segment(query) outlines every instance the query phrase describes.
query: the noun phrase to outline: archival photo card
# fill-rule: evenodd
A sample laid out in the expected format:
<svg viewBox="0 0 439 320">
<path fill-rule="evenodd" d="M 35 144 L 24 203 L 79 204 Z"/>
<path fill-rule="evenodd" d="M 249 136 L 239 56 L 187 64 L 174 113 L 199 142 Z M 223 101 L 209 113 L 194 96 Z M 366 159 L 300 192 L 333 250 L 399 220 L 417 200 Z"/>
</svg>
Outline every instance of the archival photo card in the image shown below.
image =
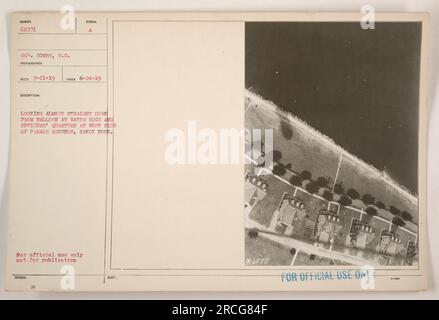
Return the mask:
<svg viewBox="0 0 439 320">
<path fill-rule="evenodd" d="M 429 15 L 422 13 L 404 13 L 184 12 L 65 12 L 15 12 L 10 18 L 11 95 L 11 118 L 8 199 L 8 240 L 6 286 L 11 291 L 264 291 L 393 291 L 422 290 L 428 287 L 428 255 L 426 218 L 427 90 Z"/>
</svg>

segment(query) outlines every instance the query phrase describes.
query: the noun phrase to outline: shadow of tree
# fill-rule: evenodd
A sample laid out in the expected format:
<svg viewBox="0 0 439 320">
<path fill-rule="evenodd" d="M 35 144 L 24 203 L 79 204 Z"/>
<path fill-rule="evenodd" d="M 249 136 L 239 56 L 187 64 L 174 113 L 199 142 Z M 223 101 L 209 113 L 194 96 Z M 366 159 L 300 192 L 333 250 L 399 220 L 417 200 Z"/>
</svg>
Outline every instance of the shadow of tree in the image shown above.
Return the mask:
<svg viewBox="0 0 439 320">
<path fill-rule="evenodd" d="M 290 140 L 293 136 L 293 131 L 291 127 L 291 125 L 284 121 L 281 121 L 280 126 L 281 132 L 285 139 Z"/>
</svg>

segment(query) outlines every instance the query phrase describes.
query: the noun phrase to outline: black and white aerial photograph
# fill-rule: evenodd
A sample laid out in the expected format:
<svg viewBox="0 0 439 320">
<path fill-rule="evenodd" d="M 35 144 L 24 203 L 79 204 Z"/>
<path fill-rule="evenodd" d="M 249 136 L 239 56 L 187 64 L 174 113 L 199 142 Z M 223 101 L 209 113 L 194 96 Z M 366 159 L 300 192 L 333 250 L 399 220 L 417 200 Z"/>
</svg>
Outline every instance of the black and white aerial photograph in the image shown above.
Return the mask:
<svg viewBox="0 0 439 320">
<path fill-rule="evenodd" d="M 245 127 L 249 130 L 272 130 L 272 142 L 267 143 L 263 134 L 259 141 L 251 137 L 245 140 L 248 146 L 261 145 L 260 152 L 253 152 L 244 166 L 245 266 L 371 266 L 378 268 L 418 268 L 418 152 L 421 22 L 376 22 L 374 28 L 363 29 L 359 22 L 246 22 L 245 27 Z M 267 168 L 265 160 L 268 155 L 272 158 L 271 166 Z"/>
</svg>

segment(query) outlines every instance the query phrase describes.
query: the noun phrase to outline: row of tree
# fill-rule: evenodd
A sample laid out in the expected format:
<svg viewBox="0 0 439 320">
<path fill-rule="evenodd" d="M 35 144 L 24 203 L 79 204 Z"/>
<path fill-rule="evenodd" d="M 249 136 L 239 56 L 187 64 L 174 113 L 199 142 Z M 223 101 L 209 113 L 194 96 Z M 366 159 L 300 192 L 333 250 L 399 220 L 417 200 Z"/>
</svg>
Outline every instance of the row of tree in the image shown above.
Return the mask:
<svg viewBox="0 0 439 320">
<path fill-rule="evenodd" d="M 312 180 L 312 176 L 311 172 L 307 170 L 303 170 L 300 174 L 292 176 L 290 179 L 290 184 L 297 186 L 302 186 L 302 182 L 309 179 L 309 183 L 305 187 L 308 192 L 315 194 L 319 192 L 320 188 L 327 188 L 330 180 L 324 177 L 319 177 L 315 180 Z M 343 206 L 347 206 L 351 205 L 353 200 L 360 199 L 360 195 L 358 191 L 353 188 L 346 189 L 346 194 L 342 183 L 340 182 L 334 186 L 334 193 L 339 195 L 338 203 Z M 380 209 L 386 210 L 386 205 L 381 201 L 376 201 L 372 195 L 366 193 L 361 198 L 362 202 L 368 207 L 364 210 L 368 215 L 373 216 L 377 215 L 378 211 L 373 205 Z M 409 212 L 400 210 L 394 206 L 390 206 L 389 211 L 395 216 L 394 221 L 395 224 L 401 226 L 405 224 L 405 221 L 412 221 L 413 217 Z M 329 189 L 325 189 L 322 196 L 328 201 L 333 201 L 334 195 Z M 281 172 L 283 176 L 286 172 Z"/>
<path fill-rule="evenodd" d="M 381 201 L 377 201 L 371 194 L 365 193 L 361 198 L 362 202 L 366 205 L 369 206 L 375 205 L 377 208 L 387 210 L 386 205 Z M 394 206 L 390 206 L 388 210 L 395 216 L 401 217 L 404 221 L 412 221 L 413 217 L 409 212 L 400 210 Z M 349 188 L 346 192 L 346 194 L 351 200 L 360 199 L 360 196 L 359 192 L 353 188 Z M 344 193 L 344 188 L 341 182 L 334 185 L 334 192 L 340 195 Z"/>
<path fill-rule="evenodd" d="M 360 199 L 360 194 L 355 188 L 350 188 L 345 191 L 342 181 L 334 185 L 334 193 L 332 192 L 328 189 L 329 179 L 324 177 L 319 177 L 315 180 L 312 179 L 312 173 L 308 170 L 304 170 L 297 174 L 292 176 L 288 181 L 293 185 L 302 187 L 303 181 L 307 180 L 309 181 L 304 188 L 310 193 L 314 194 L 318 193 L 321 188 L 325 188 L 322 197 L 329 201 L 334 201 L 334 194 L 339 195 L 338 203 L 343 206 L 347 206 L 351 205 L 353 200 Z M 365 210 L 368 215 L 373 216 L 378 213 L 375 207 L 386 210 L 387 208 L 385 204 L 381 201 L 376 201 L 375 197 L 367 193 L 361 196 L 361 200 L 367 207 Z M 395 217 L 392 222 L 397 225 L 401 226 L 405 224 L 405 221 L 413 221 L 413 216 L 407 211 L 402 211 L 396 207 L 391 205 L 388 209 Z M 274 166 L 272 173 L 279 176 L 284 176 L 291 165 L 285 166 L 279 163 Z M 278 162 L 282 157 L 281 151 L 274 150 L 273 153 L 273 161 Z"/>
</svg>

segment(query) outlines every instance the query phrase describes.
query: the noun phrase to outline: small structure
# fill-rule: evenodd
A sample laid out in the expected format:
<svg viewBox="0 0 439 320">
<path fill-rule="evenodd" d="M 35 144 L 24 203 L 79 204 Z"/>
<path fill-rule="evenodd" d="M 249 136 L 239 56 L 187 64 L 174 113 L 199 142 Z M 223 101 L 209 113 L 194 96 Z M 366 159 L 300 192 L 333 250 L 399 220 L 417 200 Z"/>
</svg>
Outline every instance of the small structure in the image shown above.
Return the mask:
<svg viewBox="0 0 439 320">
<path fill-rule="evenodd" d="M 253 207 L 259 201 L 265 197 L 267 193 L 268 185 L 267 181 L 260 177 L 247 171 L 245 175 L 245 183 L 244 202 L 246 206 Z"/>
<path fill-rule="evenodd" d="M 306 216 L 305 207 L 303 201 L 291 195 L 286 193 L 282 199 L 279 207 L 279 211 L 278 222 L 287 226 L 293 224 L 293 221 L 302 219 Z"/>
<path fill-rule="evenodd" d="M 307 215 L 305 208 L 304 202 L 300 199 L 295 197 L 291 194 L 285 193 L 283 196 L 278 209 L 279 212 L 276 223 L 280 226 L 284 228 L 284 233 L 287 234 L 292 235 L 296 227 L 297 227 L 301 224 L 303 220 Z"/>
<path fill-rule="evenodd" d="M 353 219 L 349 234 L 346 238 L 346 246 L 351 246 L 357 248 L 365 249 L 368 244 L 375 238 L 375 234 L 373 229 L 367 222 L 361 221 L 357 219 Z"/>
<path fill-rule="evenodd" d="M 393 256 L 397 254 L 398 253 L 401 246 L 401 241 L 399 237 L 399 236 L 392 232 L 385 230 L 384 230 L 381 235 L 380 241 L 376 249 L 377 252 L 381 254 Z"/>
<path fill-rule="evenodd" d="M 329 243 L 333 243 L 338 233 L 342 228 L 341 220 L 339 216 L 335 213 L 327 210 L 321 210 L 321 211 L 317 219 L 317 222 L 315 234 L 316 239 L 320 242 Z"/>
<path fill-rule="evenodd" d="M 316 223 L 310 219 L 306 219 L 304 226 L 304 234 L 305 238 L 312 239 L 314 238 L 315 229 Z"/>
<path fill-rule="evenodd" d="M 409 241 L 408 244 L 405 261 L 406 266 L 407 265 L 413 265 L 414 258 L 415 258 L 418 253 L 418 249 L 417 246 L 414 241 Z"/>
</svg>

